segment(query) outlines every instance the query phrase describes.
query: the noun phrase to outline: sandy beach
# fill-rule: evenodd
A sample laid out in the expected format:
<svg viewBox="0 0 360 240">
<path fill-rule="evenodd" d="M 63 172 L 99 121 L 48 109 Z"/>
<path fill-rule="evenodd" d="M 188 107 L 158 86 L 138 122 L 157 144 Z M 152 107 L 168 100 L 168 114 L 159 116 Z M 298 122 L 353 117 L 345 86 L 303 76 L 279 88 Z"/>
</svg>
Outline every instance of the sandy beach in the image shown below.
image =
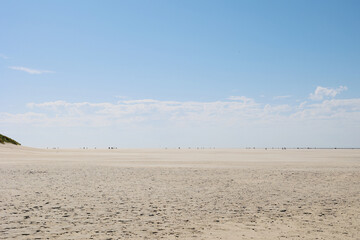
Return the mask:
<svg viewBox="0 0 360 240">
<path fill-rule="evenodd" d="M 289 150 L 191 149 L 164 149 L 156 150 L 148 149 L 136 150 L 112 149 L 45 150 L 9 145 L 0 145 L 0 239 L 360 239 L 360 150 L 351 150 L 333 149 L 323 150 L 293 149 Z"/>
</svg>

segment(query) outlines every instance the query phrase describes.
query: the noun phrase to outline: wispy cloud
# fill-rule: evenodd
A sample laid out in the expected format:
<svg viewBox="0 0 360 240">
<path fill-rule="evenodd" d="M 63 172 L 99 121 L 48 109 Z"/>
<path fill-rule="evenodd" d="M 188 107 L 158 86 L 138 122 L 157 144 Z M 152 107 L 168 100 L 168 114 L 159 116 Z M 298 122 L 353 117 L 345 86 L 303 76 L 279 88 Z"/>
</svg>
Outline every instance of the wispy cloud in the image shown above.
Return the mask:
<svg viewBox="0 0 360 240">
<path fill-rule="evenodd" d="M 275 100 L 282 99 L 286 99 L 292 97 L 291 95 L 284 95 L 280 96 L 276 96 L 272 98 Z"/>
<path fill-rule="evenodd" d="M 153 99 L 120 99 L 116 102 L 70 102 L 62 100 L 27 104 L 28 110 L 16 113 L 0 112 L 0 126 L 39 128 L 55 132 L 61 128 L 74 127 L 84 135 L 93 130 L 96 132 L 100 129 L 109 129 L 111 135 L 119 134 L 134 137 L 133 142 L 134 146 L 142 141 L 147 133 L 150 146 L 157 137 L 167 143 L 175 139 L 172 143 L 177 144 L 182 141 L 186 144 L 193 139 L 201 142 L 209 140 L 211 144 L 215 142 L 221 145 L 227 141 L 236 145 L 240 143 L 248 144 L 251 140 L 255 144 L 262 142 L 268 144 L 301 144 L 305 146 L 311 143 L 316 145 L 322 143 L 326 145 L 344 143 L 332 135 L 341 136 L 350 147 L 359 142 L 360 130 L 360 98 L 344 99 L 325 99 L 317 101 L 306 101 L 299 103 L 278 104 L 274 103 L 266 104 L 244 96 L 230 96 L 226 100 L 210 101 L 168 101 Z M 325 96 L 335 97 L 338 93 L 326 92 Z M 179 141 L 177 137 L 184 139 Z"/>
<path fill-rule="evenodd" d="M 332 98 L 334 97 L 343 91 L 347 90 L 347 87 L 345 86 L 341 86 L 335 89 L 331 88 L 329 88 L 318 86 L 315 91 L 315 92 L 310 94 L 309 97 L 309 99 L 314 100 L 322 100 L 326 97 L 330 97 Z"/>
<path fill-rule="evenodd" d="M 308 101 L 304 101 L 300 103 L 298 107 L 300 109 L 302 109 L 306 106 L 307 102 Z"/>
<path fill-rule="evenodd" d="M 40 70 L 34 69 L 18 66 L 11 66 L 7 68 L 14 70 L 21 71 L 31 74 L 39 74 L 50 73 L 54 73 L 53 71 L 45 70 Z"/>
<path fill-rule="evenodd" d="M 120 99 L 125 99 L 129 98 L 126 96 L 118 95 L 116 96 L 115 97 L 115 98 Z"/>
<path fill-rule="evenodd" d="M 31 111 L 26 113 L 16 114 L 4 113 L 0 114 L 0 122 L 5 123 L 21 122 L 22 118 L 24 123 L 32 123 L 37 125 L 66 126 L 113 126 L 125 124 L 138 124 L 142 123 L 147 124 L 153 123 L 164 124 L 188 124 L 193 125 L 214 124 L 220 126 L 230 126 L 234 125 L 241 126 L 249 124 L 277 124 L 282 121 L 294 122 L 318 120 L 344 119 L 355 122 L 360 120 L 360 99 L 338 99 L 324 100 L 316 104 L 304 102 L 299 105 L 279 104 L 264 104 L 257 102 L 253 99 L 242 96 L 231 96 L 229 100 L 223 101 L 200 102 L 194 101 L 164 101 L 153 99 L 121 100 L 115 103 L 105 102 L 96 103 L 90 102 L 77 102 L 57 101 L 38 103 L 28 103 L 27 106 Z"/>
<path fill-rule="evenodd" d="M 38 118 L 35 119 L 38 124 L 53 125 L 86 125 L 93 126 L 114 125 L 126 123 L 148 123 L 152 122 L 165 123 L 197 124 L 210 123 L 238 124 L 265 119 L 282 113 L 289 110 L 290 106 L 281 105 L 275 106 L 269 105 L 263 106 L 252 99 L 244 97 L 237 97 L 232 101 L 220 101 L 206 102 L 188 101 L 184 102 L 180 101 L 164 101 L 152 99 L 122 100 L 115 103 L 104 102 L 100 103 L 58 101 L 39 103 L 28 103 L 27 106 L 33 112 L 44 114 L 43 122 Z M 5 122 L 5 118 L 0 120 Z"/>
<path fill-rule="evenodd" d="M 225 100 L 201 102 L 197 101 L 167 101 L 152 99 L 119 100 L 118 102 L 68 102 L 63 100 L 38 103 L 27 103 L 28 111 L 21 113 L 0 113 L 0 125 L 27 124 L 33 126 L 70 126 L 93 127 L 116 126 L 172 126 L 187 126 L 198 128 L 221 129 L 227 127 L 242 127 L 253 126 L 257 129 L 266 126 L 272 126 L 276 128 L 285 124 L 296 126 L 312 125 L 314 121 L 320 126 L 323 121 L 336 124 L 340 122 L 346 125 L 357 125 L 360 121 L 360 98 L 350 99 L 328 99 L 315 102 L 303 102 L 299 105 L 281 104 L 267 104 L 258 102 L 253 99 L 242 96 L 232 96 Z M 334 92 L 327 95 L 335 96 Z"/>
<path fill-rule="evenodd" d="M 4 59 L 6 59 L 4 60 L 9 59 L 9 57 L 5 55 L 0 53 L 0 58 Z"/>
<path fill-rule="evenodd" d="M 245 103 L 254 103 L 254 99 L 243 96 L 231 96 L 226 99 L 236 101 L 241 101 Z"/>
</svg>

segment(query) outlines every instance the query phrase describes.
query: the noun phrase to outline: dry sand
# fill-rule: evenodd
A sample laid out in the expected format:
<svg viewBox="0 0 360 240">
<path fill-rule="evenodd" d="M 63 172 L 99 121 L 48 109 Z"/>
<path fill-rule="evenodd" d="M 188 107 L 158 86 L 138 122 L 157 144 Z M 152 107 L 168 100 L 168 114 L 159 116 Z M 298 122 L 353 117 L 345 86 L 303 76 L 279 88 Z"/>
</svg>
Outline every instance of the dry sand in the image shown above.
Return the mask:
<svg viewBox="0 0 360 240">
<path fill-rule="evenodd" d="M 360 150 L 174 150 L 41 150 L 0 144 L 0 239 L 360 239 Z"/>
</svg>

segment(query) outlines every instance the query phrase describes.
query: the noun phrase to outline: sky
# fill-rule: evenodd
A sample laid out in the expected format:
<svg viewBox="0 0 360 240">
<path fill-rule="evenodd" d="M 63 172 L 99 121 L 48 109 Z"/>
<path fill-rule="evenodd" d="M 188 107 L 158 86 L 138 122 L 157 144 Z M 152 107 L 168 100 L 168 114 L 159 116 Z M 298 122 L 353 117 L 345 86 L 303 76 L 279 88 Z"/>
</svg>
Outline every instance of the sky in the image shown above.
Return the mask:
<svg viewBox="0 0 360 240">
<path fill-rule="evenodd" d="M 10 1 L 0 1 L 0 132 L 27 146 L 72 148 L 85 147 L 152 148 L 175 147 L 219 147 L 232 148 L 255 147 L 360 147 L 360 2 L 356 0 L 294 1 L 249 1 L 200 1 L 157 0 L 101 1 Z"/>
</svg>

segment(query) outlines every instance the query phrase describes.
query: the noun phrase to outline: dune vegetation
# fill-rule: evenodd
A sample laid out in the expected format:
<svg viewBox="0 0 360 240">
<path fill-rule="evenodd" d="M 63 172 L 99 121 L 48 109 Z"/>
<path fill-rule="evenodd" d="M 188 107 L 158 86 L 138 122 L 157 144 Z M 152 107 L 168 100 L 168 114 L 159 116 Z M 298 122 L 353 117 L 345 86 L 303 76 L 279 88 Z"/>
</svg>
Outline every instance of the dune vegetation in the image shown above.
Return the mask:
<svg viewBox="0 0 360 240">
<path fill-rule="evenodd" d="M 14 140 L 8 137 L 1 134 L 0 135 L 0 143 L 2 144 L 9 143 L 17 145 L 21 145 L 21 144 Z"/>
</svg>

